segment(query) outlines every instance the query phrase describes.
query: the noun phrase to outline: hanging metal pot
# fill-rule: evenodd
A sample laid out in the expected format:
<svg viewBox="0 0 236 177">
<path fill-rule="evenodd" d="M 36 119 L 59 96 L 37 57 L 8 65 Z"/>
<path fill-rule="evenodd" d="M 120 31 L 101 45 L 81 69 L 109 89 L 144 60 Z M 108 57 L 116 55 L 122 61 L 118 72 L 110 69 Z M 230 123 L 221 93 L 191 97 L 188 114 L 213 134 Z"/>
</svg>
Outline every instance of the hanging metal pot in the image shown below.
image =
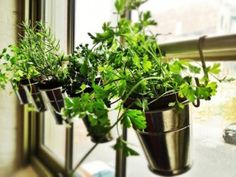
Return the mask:
<svg viewBox="0 0 236 177">
<path fill-rule="evenodd" d="M 154 173 L 159 175 L 170 176 L 177 175 L 185 172 L 190 169 L 192 164 L 191 153 L 191 128 L 189 116 L 189 106 L 186 104 L 184 109 L 180 111 L 172 107 L 167 109 L 155 110 L 145 112 L 146 119 L 147 123 L 147 128 L 143 131 L 135 130 L 141 143 L 143 149 L 148 161 L 148 165 L 150 170 Z"/>
<path fill-rule="evenodd" d="M 109 132 L 105 134 L 101 134 L 95 133 L 94 134 L 93 129 L 99 128 L 99 124 L 96 128 L 96 125 L 95 127 L 91 126 L 91 122 L 90 124 L 89 120 L 87 116 L 84 119 L 83 117 L 83 121 L 88 132 L 90 137 L 91 137 L 91 141 L 95 143 L 104 143 L 109 142 L 113 139 L 110 132 Z"/>
<path fill-rule="evenodd" d="M 25 81 L 21 82 L 21 85 L 25 91 L 25 92 L 27 96 L 28 99 L 29 97 L 30 102 L 35 108 L 37 112 L 43 112 L 47 110 L 46 106 L 45 105 L 41 94 L 39 90 L 39 86 L 37 81 L 29 80 L 31 81 L 27 80 L 23 80 Z"/>
<path fill-rule="evenodd" d="M 28 104 L 32 103 L 31 102 L 30 98 L 28 98 L 27 94 L 21 83 L 22 82 L 19 82 L 18 87 L 18 89 L 14 89 L 16 95 L 21 105 Z"/>
<path fill-rule="evenodd" d="M 63 118 L 60 112 L 61 112 L 61 110 L 64 106 L 64 94 L 63 90 L 61 86 L 57 86 L 53 88 L 46 88 L 46 86 L 41 86 L 40 89 L 42 95 L 45 102 L 48 106 L 50 110 L 54 117 L 57 124 L 63 124 Z"/>
</svg>

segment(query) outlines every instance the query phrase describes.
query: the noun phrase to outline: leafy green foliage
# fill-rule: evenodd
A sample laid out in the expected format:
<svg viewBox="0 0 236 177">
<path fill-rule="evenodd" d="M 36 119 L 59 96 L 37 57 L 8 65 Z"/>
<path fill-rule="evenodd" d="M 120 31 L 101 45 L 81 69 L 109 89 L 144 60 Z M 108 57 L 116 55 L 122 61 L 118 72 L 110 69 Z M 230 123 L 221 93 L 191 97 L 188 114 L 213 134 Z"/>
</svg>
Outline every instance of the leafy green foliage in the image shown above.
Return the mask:
<svg viewBox="0 0 236 177">
<path fill-rule="evenodd" d="M 122 120 L 121 121 L 122 124 L 129 128 L 131 127 L 132 124 L 135 128 L 136 128 L 140 130 L 145 129 L 146 127 L 146 122 L 144 113 L 140 110 L 132 109 L 130 109 L 126 111 L 124 116 Z"/>
<path fill-rule="evenodd" d="M 67 72 L 66 67 L 63 66 L 65 59 L 64 55 L 60 52 L 59 40 L 58 42 L 55 37 L 52 33 L 50 29 L 51 28 L 46 27 L 42 22 L 37 22 L 34 26 L 26 23 L 23 24 L 23 28 L 25 33 L 23 38 L 24 42 L 24 46 L 27 50 L 27 54 L 30 63 L 35 66 L 35 68 L 40 75 L 41 79 L 40 81 L 47 79 L 48 80 L 54 80 L 59 81 L 64 79 Z"/>
<path fill-rule="evenodd" d="M 41 22 L 37 22 L 34 26 L 28 23 L 23 23 L 22 27 L 24 34 L 18 43 L 14 45 L 10 45 L 2 50 L 0 57 L 2 60 L 2 68 L 1 72 L 5 72 L 1 74 L 1 81 L 3 81 L 1 85 L 5 84 L 7 80 L 11 81 L 15 89 L 17 89 L 19 81 L 25 79 L 33 79 L 42 82 L 46 80 L 55 80 L 59 81 L 64 79 L 67 71 L 63 65 L 63 61 L 65 60 L 64 55 L 60 53 L 59 48 L 59 41 L 57 41 L 49 29 Z"/>
<path fill-rule="evenodd" d="M 133 149 L 129 147 L 128 148 L 128 143 L 121 138 L 118 138 L 116 144 L 112 147 L 116 150 L 122 150 L 125 156 L 135 156 L 139 155 L 139 153 Z"/>
<path fill-rule="evenodd" d="M 90 136 L 91 134 L 96 135 L 100 135 L 98 136 L 104 135 L 109 131 L 110 125 L 110 121 L 108 117 L 108 109 L 106 105 L 106 102 L 102 99 L 101 95 L 105 95 L 105 91 L 101 88 L 94 88 L 94 89 L 97 94 L 91 93 L 82 93 L 80 97 L 69 98 L 69 97 L 65 98 L 65 106 L 63 110 L 62 111 L 63 114 L 67 119 L 67 121 L 71 121 L 69 119 L 71 119 L 75 117 L 84 118 L 88 118 L 89 121 L 92 128 L 88 129 Z"/>
<path fill-rule="evenodd" d="M 0 88 L 4 89 L 6 84 L 7 84 L 8 80 L 6 74 L 1 72 L 0 70 Z"/>
<path fill-rule="evenodd" d="M 148 33 L 148 27 L 158 24 L 153 20 L 150 12 L 138 12 L 139 21 L 135 22 L 124 18 L 126 10 L 137 10 L 141 4 L 145 2 L 141 0 L 116 0 L 115 5 L 119 20 L 115 27 L 110 23 L 104 23 L 102 27 L 102 32 L 94 34 L 89 33 L 94 45 L 91 49 L 88 45 L 78 47 L 76 52 L 69 59 L 69 68 L 70 76 L 77 85 L 80 94 L 75 98 L 66 100 L 66 105 L 64 111 L 64 115 L 69 118 L 74 116 L 87 117 L 94 128 L 93 133 L 106 133 L 117 124 L 121 124 L 128 128 L 133 127 L 138 130 L 144 130 L 147 126 L 144 112 L 151 108 L 150 104 L 155 100 L 157 100 L 168 95 L 175 95 L 177 99 L 169 103 L 170 108 L 174 106 L 179 109 L 184 109 L 184 103 L 178 100 L 187 100 L 194 103 L 196 100 L 201 99 L 209 100 L 216 92 L 217 86 L 216 82 L 210 80 L 207 74 L 215 76 L 220 72 L 220 65 L 216 64 L 209 66 L 205 70 L 201 65 L 184 60 L 180 60 L 176 59 L 169 61 L 162 54 L 156 39 L 157 34 Z M 109 125 L 107 102 L 112 99 L 120 100 L 116 108 L 121 112 L 114 125 Z M 114 148 L 118 149 L 122 148 L 126 155 L 138 155 L 135 151 L 128 146 L 126 142 L 119 138 Z M 93 88 L 90 91 L 86 90 L 87 87 Z M 100 79 L 96 83 L 96 78 Z"/>
</svg>

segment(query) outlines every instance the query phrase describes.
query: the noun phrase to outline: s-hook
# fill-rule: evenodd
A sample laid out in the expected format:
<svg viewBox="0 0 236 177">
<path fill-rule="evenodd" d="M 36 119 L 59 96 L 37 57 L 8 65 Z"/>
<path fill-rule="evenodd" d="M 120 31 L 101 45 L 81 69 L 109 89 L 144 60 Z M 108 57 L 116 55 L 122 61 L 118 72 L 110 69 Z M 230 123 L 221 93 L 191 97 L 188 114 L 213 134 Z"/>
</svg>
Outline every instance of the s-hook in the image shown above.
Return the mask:
<svg viewBox="0 0 236 177">
<path fill-rule="evenodd" d="M 205 59 L 203 52 L 204 43 L 205 41 L 206 35 L 205 35 L 201 37 L 200 37 L 198 41 L 198 49 L 199 53 L 202 66 L 204 74 L 204 76 L 208 81 L 208 75 L 206 66 Z M 197 102 L 192 104 L 196 107 L 199 107 L 200 105 L 200 100 L 199 98 L 195 101 Z M 196 76 L 195 81 L 196 85 L 199 86 L 200 86 L 199 80 Z"/>
</svg>

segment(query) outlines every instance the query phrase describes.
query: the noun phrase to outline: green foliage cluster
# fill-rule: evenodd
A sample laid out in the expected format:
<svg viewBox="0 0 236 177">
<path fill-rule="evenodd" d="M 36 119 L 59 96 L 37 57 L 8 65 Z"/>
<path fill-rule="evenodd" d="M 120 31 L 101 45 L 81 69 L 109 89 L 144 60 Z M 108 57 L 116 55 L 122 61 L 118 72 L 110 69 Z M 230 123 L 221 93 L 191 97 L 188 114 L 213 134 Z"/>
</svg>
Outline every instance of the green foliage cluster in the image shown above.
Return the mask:
<svg viewBox="0 0 236 177">
<path fill-rule="evenodd" d="M 82 118 L 88 116 L 90 121 L 93 126 L 99 126 L 100 132 L 105 133 L 118 124 L 128 127 L 134 127 L 142 131 L 146 128 L 146 124 L 144 112 L 149 109 L 149 105 L 162 97 L 172 94 L 176 95 L 176 101 L 168 104 L 182 109 L 185 105 L 178 101 L 178 97 L 186 99 L 190 102 L 194 102 L 198 99 L 203 99 L 208 100 L 216 93 L 217 85 L 216 81 L 211 81 L 209 74 L 215 77 L 220 71 L 220 64 L 215 64 L 206 68 L 202 67 L 200 63 L 193 63 L 186 60 L 181 60 L 175 59 L 171 61 L 165 59 L 161 52 L 156 37 L 158 36 L 148 31 L 149 26 L 158 25 L 152 18 L 150 12 L 138 12 L 140 18 L 136 23 L 124 17 L 127 10 L 138 10 L 139 6 L 146 1 L 136 0 L 130 1 L 116 0 L 115 5 L 119 19 L 117 25 L 113 26 L 109 23 L 103 24 L 101 33 L 89 34 L 95 45 L 91 48 L 87 46 L 82 47 L 82 52 L 79 52 L 79 57 L 74 57 L 81 61 L 78 70 L 85 78 L 89 78 L 92 85 L 92 90 L 89 94 L 85 88 L 88 87 L 88 83 L 81 83 L 79 88 L 80 96 L 75 98 L 66 98 L 65 102 L 64 115 L 69 119 L 78 115 Z M 108 109 L 107 104 L 107 100 L 115 100 L 117 104 L 116 109 L 120 111 L 116 122 L 108 128 L 108 124 L 109 120 L 107 115 Z M 128 147 L 127 143 L 120 139 L 114 147 L 115 149 L 120 148 L 124 148 L 127 155 L 137 155 L 135 151 Z M 100 77 L 100 83 L 94 82 L 95 75 Z M 134 101 L 127 105 L 127 100 L 131 97 Z"/>
<path fill-rule="evenodd" d="M 175 95 L 176 99 L 173 103 L 169 103 L 169 106 L 174 106 L 178 108 L 183 108 L 184 104 L 177 98 L 185 99 L 193 103 L 199 99 L 209 100 L 216 93 L 217 85 L 216 81 L 210 79 L 212 75 L 217 79 L 216 75 L 220 72 L 220 64 L 214 64 L 213 66 L 203 67 L 198 63 L 193 63 L 186 60 L 180 60 L 176 59 L 169 61 L 163 55 L 159 47 L 157 40 L 157 35 L 150 32 L 148 27 L 158 25 L 152 18 L 150 12 L 140 12 L 137 8 L 147 0 L 115 0 L 116 13 L 119 19 L 115 27 L 108 22 L 103 24 L 101 33 L 92 34 L 88 33 L 94 44 L 91 48 L 88 44 L 78 46 L 72 54 L 67 56 L 60 52 L 59 43 L 55 38 L 50 30 L 43 23 L 39 22 L 34 25 L 23 23 L 24 35 L 17 45 L 11 45 L 2 51 L 0 55 L 1 60 L 0 75 L 0 87 L 4 88 L 7 81 L 10 80 L 16 89 L 20 80 L 25 79 L 34 79 L 42 83 L 50 81 L 53 82 L 60 82 L 70 97 L 65 97 L 65 106 L 62 112 L 67 122 L 70 122 L 73 117 L 88 118 L 91 125 L 90 135 L 105 135 L 116 125 L 121 124 L 127 128 L 134 127 L 141 131 L 146 128 L 145 111 L 149 110 L 151 104 L 161 98 L 171 94 Z M 119 138 L 114 148 L 116 149 L 123 148 L 126 155 L 138 155 L 135 151 L 129 147 L 127 142 Z M 114 104 L 119 113 L 116 121 L 112 126 L 107 113 L 111 110 L 110 106 Z M 129 10 L 137 10 L 138 14 L 138 21 L 134 22 L 124 17 Z M 129 99 L 134 100 L 129 103 Z"/>
<path fill-rule="evenodd" d="M 11 81 L 15 89 L 17 89 L 19 81 L 26 79 L 29 80 L 33 79 L 42 82 L 46 80 L 61 80 L 65 77 L 66 73 L 66 69 L 63 68 L 63 62 L 65 59 L 64 55 L 59 51 L 59 41 L 57 41 L 49 29 L 42 22 L 38 22 L 34 25 L 27 23 L 23 23 L 21 26 L 24 32 L 24 34 L 18 43 L 14 45 L 10 45 L 6 48 L 3 49 L 0 55 L 1 61 L 1 67 L 0 84 L 3 89 L 7 81 Z"/>
<path fill-rule="evenodd" d="M 60 47 L 59 42 L 55 37 L 51 31 L 44 23 L 40 22 L 36 22 L 34 26 L 24 23 L 23 27 L 24 31 L 24 35 L 23 39 L 26 41 L 25 48 L 29 49 L 28 50 L 28 53 L 26 53 L 29 59 L 29 62 L 33 64 L 35 66 L 35 70 L 40 73 L 40 77 L 41 77 L 39 81 L 48 80 L 54 80 L 59 81 L 65 78 L 66 72 L 65 55 L 61 52 L 60 51 Z M 64 63 L 64 68 L 63 66 Z"/>
</svg>

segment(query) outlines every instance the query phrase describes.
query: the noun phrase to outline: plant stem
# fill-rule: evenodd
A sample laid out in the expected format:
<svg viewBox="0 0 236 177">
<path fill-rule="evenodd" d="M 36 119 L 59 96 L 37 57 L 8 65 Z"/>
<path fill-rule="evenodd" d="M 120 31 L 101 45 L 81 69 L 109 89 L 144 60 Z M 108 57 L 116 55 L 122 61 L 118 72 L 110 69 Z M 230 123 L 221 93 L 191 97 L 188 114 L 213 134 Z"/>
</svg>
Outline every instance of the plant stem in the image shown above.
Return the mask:
<svg viewBox="0 0 236 177">
<path fill-rule="evenodd" d="M 159 78 L 160 77 L 156 77 L 152 76 L 154 77 L 148 77 L 143 79 L 133 86 L 130 91 L 126 96 L 124 100 L 123 99 L 123 103 L 125 103 L 134 90 L 143 82 L 149 80 L 158 80 Z"/>
<path fill-rule="evenodd" d="M 162 97 L 175 92 L 174 90 L 170 90 L 166 92 L 161 95 L 150 102 L 147 104 L 149 105 L 156 101 Z"/>
</svg>

